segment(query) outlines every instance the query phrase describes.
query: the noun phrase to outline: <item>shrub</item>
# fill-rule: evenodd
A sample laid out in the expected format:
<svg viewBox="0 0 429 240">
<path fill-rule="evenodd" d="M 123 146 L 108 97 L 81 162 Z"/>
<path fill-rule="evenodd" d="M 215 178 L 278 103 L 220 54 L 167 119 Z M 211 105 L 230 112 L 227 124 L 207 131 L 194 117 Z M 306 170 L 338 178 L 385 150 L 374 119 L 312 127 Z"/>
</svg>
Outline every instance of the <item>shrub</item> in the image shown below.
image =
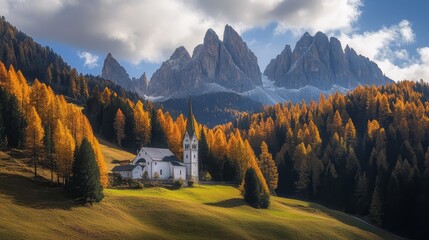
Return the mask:
<svg viewBox="0 0 429 240">
<path fill-rule="evenodd" d="M 134 180 L 130 180 L 128 184 L 129 186 L 129 188 L 134 189 L 140 189 L 144 188 L 144 184 L 139 181 Z"/>
<path fill-rule="evenodd" d="M 269 204 L 270 198 L 269 192 L 268 192 L 263 188 L 260 180 L 258 177 L 254 168 L 249 168 L 246 172 L 245 176 L 244 187 L 244 200 L 251 206 L 257 208 L 268 208 Z"/>
<path fill-rule="evenodd" d="M 176 188 L 180 188 L 184 186 L 184 180 L 181 178 L 179 179 L 175 181 L 174 180 L 173 186 Z"/>
<path fill-rule="evenodd" d="M 188 183 L 188 187 L 193 187 L 194 183 L 194 180 L 189 180 Z"/>
<path fill-rule="evenodd" d="M 202 176 L 203 176 L 202 179 L 204 181 L 211 181 L 212 179 L 212 178 L 211 174 L 207 171 L 205 172 L 204 172 Z"/>
</svg>

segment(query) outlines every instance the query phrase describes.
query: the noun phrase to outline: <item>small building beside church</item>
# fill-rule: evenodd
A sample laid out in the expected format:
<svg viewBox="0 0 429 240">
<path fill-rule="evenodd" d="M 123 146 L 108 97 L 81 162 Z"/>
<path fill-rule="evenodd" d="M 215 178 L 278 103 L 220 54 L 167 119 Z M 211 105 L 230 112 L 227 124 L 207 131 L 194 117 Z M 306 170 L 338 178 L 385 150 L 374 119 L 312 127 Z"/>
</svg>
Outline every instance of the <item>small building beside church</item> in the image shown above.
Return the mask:
<svg viewBox="0 0 429 240">
<path fill-rule="evenodd" d="M 112 170 L 113 173 L 115 173 L 119 174 L 122 178 L 131 179 L 141 179 L 142 175 L 142 166 L 138 165 L 121 165 L 119 166 L 115 166 Z"/>
<path fill-rule="evenodd" d="M 198 181 L 199 177 L 198 162 L 198 139 L 196 129 L 197 123 L 194 116 L 193 117 L 191 100 L 189 98 L 189 109 L 185 133 L 183 139 L 183 162 L 180 161 L 169 149 L 161 148 L 142 147 L 130 165 L 117 166 L 112 169 L 112 172 L 119 174 L 124 178 L 131 179 L 141 179 L 145 177 L 148 179 L 153 179 L 157 177 L 160 179 L 171 179 L 178 180 L 178 179 Z"/>
</svg>

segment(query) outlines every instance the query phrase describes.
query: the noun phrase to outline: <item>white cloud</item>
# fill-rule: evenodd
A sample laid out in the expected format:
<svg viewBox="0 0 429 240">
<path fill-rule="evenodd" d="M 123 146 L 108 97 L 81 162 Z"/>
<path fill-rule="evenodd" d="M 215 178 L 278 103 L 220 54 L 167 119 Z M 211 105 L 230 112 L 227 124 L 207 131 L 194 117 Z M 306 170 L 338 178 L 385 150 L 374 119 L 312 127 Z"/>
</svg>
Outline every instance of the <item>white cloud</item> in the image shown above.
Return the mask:
<svg viewBox="0 0 429 240">
<path fill-rule="evenodd" d="M 81 52 L 79 52 L 76 54 L 80 57 L 79 58 L 84 60 L 84 66 L 89 68 L 90 69 L 97 67 L 98 65 L 99 56 L 95 55 L 85 51 Z"/>
<path fill-rule="evenodd" d="M 136 63 L 141 61 L 158 62 L 165 60 L 178 46 L 183 45 L 190 51 L 198 44 L 202 42 L 204 34 L 208 28 L 212 28 L 222 37 L 224 24 L 230 24 L 239 32 L 258 27 L 264 27 L 272 23 L 277 24 L 276 32 L 281 33 L 288 30 L 301 32 L 305 30 L 314 31 L 319 30 L 323 31 L 348 30 L 360 15 L 361 0 L 237 0 L 233 1 L 227 0 L 208 1 L 190 0 L 129 0 L 125 1 L 117 0 L 43 0 L 39 1 L 25 0 L 0 0 L 0 14 L 5 15 L 8 20 L 25 32 L 39 39 L 54 40 L 69 44 L 80 49 L 90 49 L 96 52 L 111 52 L 116 57 Z"/>
<path fill-rule="evenodd" d="M 411 80 L 418 80 L 422 79 L 429 80 L 429 47 L 420 48 L 416 50 L 418 56 L 413 58 L 409 56 L 409 52 L 404 48 L 414 42 L 415 36 L 411 23 L 407 20 L 403 20 L 399 23 L 388 27 L 384 27 L 376 31 L 369 32 L 348 34 L 342 33 L 339 38 L 343 45 L 347 44 L 359 53 L 369 58 L 378 64 L 382 71 L 390 78 L 394 80 L 402 80 L 406 79 Z"/>
</svg>

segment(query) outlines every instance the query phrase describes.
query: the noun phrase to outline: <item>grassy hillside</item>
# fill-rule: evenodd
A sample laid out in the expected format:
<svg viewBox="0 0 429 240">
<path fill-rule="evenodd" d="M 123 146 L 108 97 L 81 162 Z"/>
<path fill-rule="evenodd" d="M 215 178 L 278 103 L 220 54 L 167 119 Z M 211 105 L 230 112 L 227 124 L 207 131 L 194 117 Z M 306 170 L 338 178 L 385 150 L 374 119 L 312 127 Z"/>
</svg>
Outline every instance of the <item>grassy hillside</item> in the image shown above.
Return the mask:
<svg viewBox="0 0 429 240">
<path fill-rule="evenodd" d="M 117 165 L 112 163 L 113 160 L 132 160 L 134 159 L 136 155 L 131 153 L 124 150 L 119 149 L 118 146 L 115 145 L 109 142 L 99 138 L 99 141 L 102 153 L 104 156 L 107 168 L 109 172 L 113 167 Z"/>
<path fill-rule="evenodd" d="M 90 238 L 113 239 L 117 238 L 134 239 L 257 239 L 396 239 L 393 235 L 370 226 L 341 212 L 333 211 L 316 204 L 273 196 L 271 209 L 265 210 L 252 209 L 243 202 L 236 188 L 227 186 L 201 186 L 178 190 L 171 190 L 154 188 L 141 190 L 105 190 L 106 197 L 102 203 L 92 206 L 77 206 L 64 194 L 63 190 L 44 186 L 33 178 L 29 162 L 20 151 L 0 152 L 0 239 L 58 239 L 62 238 L 73 239 L 86 239 Z"/>
</svg>

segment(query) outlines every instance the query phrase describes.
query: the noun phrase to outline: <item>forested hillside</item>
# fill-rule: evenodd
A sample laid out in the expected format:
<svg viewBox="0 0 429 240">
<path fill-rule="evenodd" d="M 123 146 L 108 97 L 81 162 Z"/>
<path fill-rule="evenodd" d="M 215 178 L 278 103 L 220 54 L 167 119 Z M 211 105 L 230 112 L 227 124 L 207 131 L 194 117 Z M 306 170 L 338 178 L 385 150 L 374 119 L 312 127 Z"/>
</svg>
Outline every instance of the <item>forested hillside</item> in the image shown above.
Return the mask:
<svg viewBox="0 0 429 240">
<path fill-rule="evenodd" d="M 427 225 L 429 213 L 429 114 L 429 84 L 405 81 L 395 84 L 390 84 L 380 87 L 359 87 L 346 95 L 338 94 L 327 97 L 321 96 L 318 103 L 314 102 L 293 105 L 288 103 L 267 107 L 262 113 L 242 116 L 234 124 L 257 152 L 262 141 L 267 141 L 270 151 L 276 157 L 279 173 L 277 193 L 281 195 L 292 195 L 326 204 L 348 212 L 363 215 L 369 214 L 374 222 L 393 231 L 413 237 L 423 236 L 428 233 Z"/>
<path fill-rule="evenodd" d="M 49 47 L 44 47 L 37 43 L 30 37 L 24 33 L 19 31 L 2 17 L 0 20 L 0 59 L 8 68 L 11 64 L 16 69 L 20 69 L 28 81 L 32 82 L 36 79 L 52 88 L 55 93 L 64 95 L 70 98 L 75 99 L 80 103 L 85 103 L 91 91 L 97 86 L 103 89 L 108 86 L 114 92 L 135 100 L 139 97 L 136 93 L 127 92 L 118 85 L 110 81 L 97 77 L 79 74 L 76 69 L 72 68 L 63 60 L 61 56 L 56 53 Z"/>
<path fill-rule="evenodd" d="M 107 171 L 103 156 L 100 149 L 98 141 L 93 134 L 89 121 L 78 107 L 67 102 L 63 96 L 54 94 L 53 90 L 48 86 L 35 80 L 31 86 L 27 85 L 26 79 L 20 71 L 16 71 L 12 65 L 7 70 L 2 62 L 0 62 L 0 114 L 0 139 L 3 146 L 24 148 L 32 158 L 34 167 L 34 173 L 36 177 L 38 168 L 42 167 L 51 171 L 51 182 L 61 182 L 66 184 L 70 179 L 75 147 L 80 145 L 83 139 L 87 138 L 90 142 L 95 153 L 100 173 L 100 181 L 103 186 L 107 188 Z"/>
</svg>

